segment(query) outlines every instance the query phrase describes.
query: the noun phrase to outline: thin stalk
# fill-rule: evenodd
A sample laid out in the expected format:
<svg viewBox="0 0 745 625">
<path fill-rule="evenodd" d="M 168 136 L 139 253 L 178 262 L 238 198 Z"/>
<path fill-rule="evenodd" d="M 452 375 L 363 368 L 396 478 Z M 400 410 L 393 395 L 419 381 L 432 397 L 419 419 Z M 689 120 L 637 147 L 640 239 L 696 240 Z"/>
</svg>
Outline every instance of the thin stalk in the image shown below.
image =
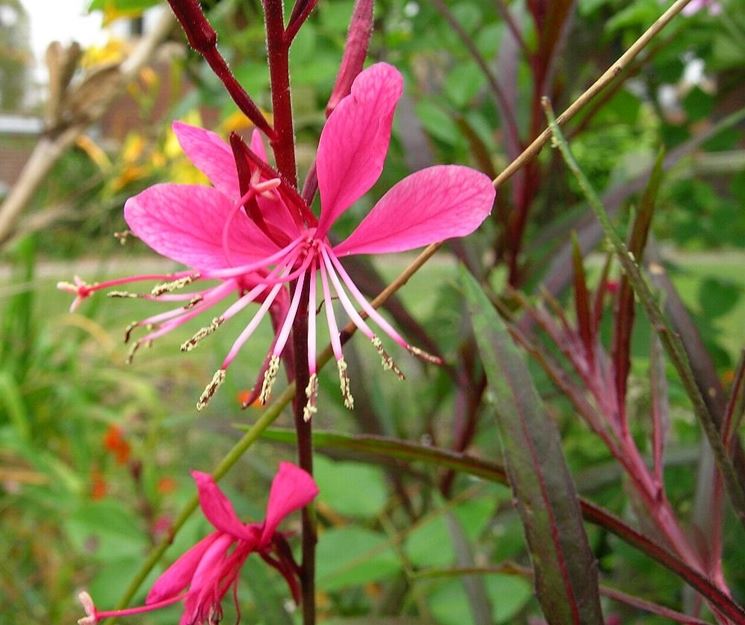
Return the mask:
<svg viewBox="0 0 745 625">
<path fill-rule="evenodd" d="M 189 43 L 193 49 L 203 56 L 222 83 L 237 106 L 252 122 L 270 138 L 274 136 L 274 131 L 259 108 L 235 78 L 229 68 L 227 63 L 217 48 L 217 35 L 204 14 L 200 4 L 197 0 L 168 0 L 174 14 L 180 23 Z"/>
<path fill-rule="evenodd" d="M 294 143 L 294 134 L 289 73 L 289 42 L 285 36 L 282 0 L 263 0 L 264 9 L 268 57 L 274 122 L 274 136 L 271 140 L 278 170 L 293 186 L 297 187 L 297 178 Z"/>
<path fill-rule="evenodd" d="M 306 399 L 304 390 L 309 382 L 308 359 L 301 356 L 308 350 L 308 314 L 309 286 L 307 280 L 303 286 L 298 309 L 292 331 L 294 350 L 300 357 L 296 359 L 295 370 L 295 388 L 301 391 L 295 393 L 293 405 L 295 427 L 297 434 L 297 449 L 299 466 L 311 475 L 313 474 L 312 421 L 303 419 Z M 301 568 L 303 625 L 313 625 L 315 621 L 315 570 L 317 534 L 314 508 L 312 502 L 302 510 L 302 563 Z"/>
<path fill-rule="evenodd" d="M 688 4 L 691 0 L 677 0 L 627 49 L 625 53 L 564 111 L 556 119 L 557 125 L 561 126 L 570 120 L 621 73 L 671 20 Z M 498 187 L 510 178 L 537 155 L 552 136 L 550 128 L 546 128 L 524 151 L 501 172 L 493 181 L 494 186 Z"/>
</svg>

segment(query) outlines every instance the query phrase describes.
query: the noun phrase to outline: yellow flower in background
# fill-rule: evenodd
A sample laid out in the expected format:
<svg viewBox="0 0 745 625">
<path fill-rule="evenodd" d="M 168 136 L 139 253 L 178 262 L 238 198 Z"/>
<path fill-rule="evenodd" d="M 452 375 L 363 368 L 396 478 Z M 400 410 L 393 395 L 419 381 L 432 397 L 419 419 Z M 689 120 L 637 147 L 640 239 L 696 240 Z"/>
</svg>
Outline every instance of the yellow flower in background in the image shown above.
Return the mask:
<svg viewBox="0 0 745 625">
<path fill-rule="evenodd" d="M 82 68 L 86 69 L 90 69 L 106 65 L 112 65 L 123 61 L 129 53 L 131 47 L 128 43 L 121 39 L 116 37 L 111 37 L 105 44 L 91 46 L 85 49 L 80 63 Z"/>
</svg>

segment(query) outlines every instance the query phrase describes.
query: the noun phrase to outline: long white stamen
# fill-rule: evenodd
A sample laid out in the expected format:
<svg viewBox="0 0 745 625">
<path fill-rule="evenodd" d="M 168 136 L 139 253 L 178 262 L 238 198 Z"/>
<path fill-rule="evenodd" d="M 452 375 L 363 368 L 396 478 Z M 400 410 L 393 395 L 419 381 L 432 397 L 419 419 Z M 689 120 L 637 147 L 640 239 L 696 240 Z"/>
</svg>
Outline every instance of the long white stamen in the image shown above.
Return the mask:
<svg viewBox="0 0 745 625">
<path fill-rule="evenodd" d="M 339 336 L 339 332 L 333 309 L 333 305 L 325 269 L 323 263 L 319 263 L 319 268 L 321 276 L 323 296 L 325 304 L 326 315 L 330 333 L 330 338 L 333 352 L 337 360 L 343 359 L 343 354 Z"/>
<path fill-rule="evenodd" d="M 337 294 L 344 308 L 357 328 L 370 340 L 381 358 L 382 365 L 385 370 L 390 370 L 401 380 L 405 379 L 404 374 L 396 364 L 393 359 L 386 351 L 382 343 L 359 314 L 347 295 L 335 272 L 327 253 L 324 248 L 322 252 L 324 264 L 333 283 Z"/>
<path fill-rule="evenodd" d="M 341 279 L 348 288 L 350 292 L 370 318 L 371 318 L 380 326 L 383 331 L 402 347 L 418 357 L 429 362 L 436 364 L 442 364 L 441 359 L 411 345 L 403 339 L 391 325 L 366 299 L 356 286 L 350 277 L 344 269 L 340 261 L 329 247 L 325 246 L 329 257 L 338 272 Z"/>
<path fill-rule="evenodd" d="M 221 301 L 237 288 L 236 283 L 231 280 L 217 286 L 205 292 L 200 302 L 192 306 L 185 306 L 152 316 L 129 326 L 125 335 L 125 342 L 129 341 L 129 336 L 134 327 L 160 325 L 157 329 L 141 339 L 143 341 L 151 341 L 157 339 L 190 320 Z"/>
<path fill-rule="evenodd" d="M 222 269 L 212 270 L 208 270 L 202 273 L 202 277 L 207 278 L 223 279 L 242 276 L 242 275 L 256 271 L 285 258 L 288 254 L 304 240 L 304 237 L 298 237 L 286 246 L 270 256 L 265 257 L 258 261 L 244 265 Z"/>
<path fill-rule="evenodd" d="M 322 249 L 323 262 L 330 278 L 334 285 L 337 294 L 344 308 L 353 322 L 364 335 L 369 339 L 373 339 L 374 333 L 358 313 L 343 288 L 328 257 L 326 250 Z"/>
<path fill-rule="evenodd" d="M 273 352 L 273 356 L 280 356 L 285 346 L 297 312 L 305 280 L 306 272 L 311 260 L 310 256 L 302 263 L 302 273 L 300 273 L 296 284 L 292 300 L 277 338 Z"/>
<path fill-rule="evenodd" d="M 281 284 L 277 284 L 272 289 L 265 299 L 260 308 L 246 327 L 241 333 L 234 343 L 224 361 L 222 367 L 227 368 L 245 343 L 250 337 L 258 326 L 260 322 L 275 299 L 280 289 L 283 288 Z"/>
<path fill-rule="evenodd" d="M 337 361 L 337 365 L 340 383 L 340 388 L 345 406 L 349 409 L 353 409 L 354 405 L 354 401 L 351 393 L 349 377 L 347 371 L 347 364 L 343 356 L 338 328 L 334 314 L 333 308 L 326 270 L 323 263 L 321 261 L 319 268 L 321 275 L 324 298 L 332 348 Z"/>
<path fill-rule="evenodd" d="M 314 257 L 310 265 L 309 279 L 308 316 L 308 341 L 307 348 L 308 368 L 311 376 L 316 373 L 316 302 L 317 295 L 316 290 L 316 260 Z"/>
</svg>

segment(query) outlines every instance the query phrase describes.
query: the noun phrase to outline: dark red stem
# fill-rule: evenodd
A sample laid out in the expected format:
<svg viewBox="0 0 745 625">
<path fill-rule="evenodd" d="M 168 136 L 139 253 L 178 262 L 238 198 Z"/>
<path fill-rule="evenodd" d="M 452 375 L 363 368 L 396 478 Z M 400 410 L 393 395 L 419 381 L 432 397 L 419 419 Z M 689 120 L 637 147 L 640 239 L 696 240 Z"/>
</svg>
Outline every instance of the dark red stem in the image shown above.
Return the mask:
<svg viewBox="0 0 745 625">
<path fill-rule="evenodd" d="M 264 0 L 265 23 L 274 121 L 274 136 L 270 138 L 278 170 L 293 186 L 297 187 L 297 178 L 294 143 L 294 134 L 289 73 L 289 47 L 290 43 L 285 34 L 282 1 L 278 0 Z"/>
<path fill-rule="evenodd" d="M 298 465 L 312 475 L 313 467 L 312 423 L 304 420 L 304 411 L 306 400 L 305 390 L 309 380 L 308 359 L 302 356 L 307 353 L 308 327 L 308 281 L 305 281 L 293 327 L 293 342 L 294 352 L 297 356 L 295 364 L 295 375 L 296 391 L 293 404 L 295 425 L 297 436 Z M 301 569 L 303 625 L 315 625 L 315 551 L 317 540 L 316 527 L 312 507 L 305 507 L 302 513 L 302 564 Z"/>
<path fill-rule="evenodd" d="M 255 126 L 265 133 L 271 140 L 274 136 L 274 131 L 259 108 L 235 78 L 229 68 L 225 60 L 216 47 L 217 35 L 204 14 L 198 0 L 168 0 L 174 14 L 180 23 L 192 48 L 201 54 L 224 85 L 237 106 Z"/>
<path fill-rule="evenodd" d="M 293 8 L 292 14 L 288 20 L 288 24 L 284 36 L 289 45 L 297 34 L 300 28 L 306 21 L 317 4 L 318 0 L 298 0 Z"/>
<path fill-rule="evenodd" d="M 282 0 L 263 0 L 275 133 L 270 140 L 275 157 L 277 169 L 283 180 L 293 189 L 297 189 L 297 178 L 289 71 L 289 49 L 291 40 L 285 31 Z M 306 281 L 301 294 L 299 305 L 293 324 L 292 336 L 295 359 L 295 382 L 297 391 L 293 403 L 298 445 L 298 462 L 300 467 L 313 475 L 313 451 L 311 433 L 311 423 L 304 420 L 305 392 L 309 377 L 307 353 L 308 315 L 308 282 Z M 317 539 L 315 521 L 312 506 L 307 506 L 302 513 L 302 562 L 301 569 L 303 625 L 315 625 L 315 552 Z"/>
</svg>

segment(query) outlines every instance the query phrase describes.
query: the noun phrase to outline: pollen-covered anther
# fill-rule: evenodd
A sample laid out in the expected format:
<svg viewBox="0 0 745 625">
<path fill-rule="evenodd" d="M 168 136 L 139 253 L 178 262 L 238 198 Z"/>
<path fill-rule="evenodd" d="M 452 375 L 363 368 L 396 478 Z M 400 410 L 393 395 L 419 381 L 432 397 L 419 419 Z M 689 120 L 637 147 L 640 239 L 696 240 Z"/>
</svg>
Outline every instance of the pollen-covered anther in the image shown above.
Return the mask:
<svg viewBox="0 0 745 625">
<path fill-rule="evenodd" d="M 272 388 L 276 380 L 279 371 L 280 359 L 278 355 L 272 355 L 270 358 L 269 364 L 264 374 L 262 386 L 259 396 L 259 401 L 261 405 L 265 405 L 270 397 Z"/>
<path fill-rule="evenodd" d="M 125 245 L 130 237 L 134 235 L 131 230 L 125 230 L 123 231 L 113 232 L 113 237 L 118 240 L 121 245 Z"/>
<path fill-rule="evenodd" d="M 195 297 L 188 302 L 184 307 L 185 310 L 189 310 L 191 309 L 200 303 L 204 300 L 204 297 L 200 295 Z"/>
<path fill-rule="evenodd" d="M 224 319 L 220 317 L 216 317 L 211 321 L 210 325 L 204 327 L 199 330 L 188 340 L 179 347 L 182 352 L 188 352 L 194 349 L 199 342 L 216 331 L 224 321 Z"/>
<path fill-rule="evenodd" d="M 381 362 L 384 370 L 390 370 L 401 380 L 405 380 L 405 375 L 396 364 L 392 357 L 388 353 L 383 346 L 381 340 L 374 334 L 370 340 L 381 358 Z"/>
<path fill-rule="evenodd" d="M 226 376 L 226 370 L 221 368 L 216 371 L 210 383 L 206 387 L 199 399 L 196 405 L 197 410 L 202 410 L 208 403 L 225 380 Z"/>
<path fill-rule="evenodd" d="M 131 337 L 133 330 L 141 324 L 137 321 L 133 321 L 125 327 L 124 338 L 124 344 L 128 343 Z"/>
<path fill-rule="evenodd" d="M 173 281 L 163 283 L 156 285 L 151 291 L 152 296 L 158 296 L 181 289 L 190 284 L 200 276 L 196 274 L 183 277 Z"/>
<path fill-rule="evenodd" d="M 313 415 L 317 413 L 318 378 L 317 374 L 314 373 L 310 375 L 308 383 L 305 389 L 306 399 L 306 404 L 303 411 L 303 417 L 305 422 L 310 421 Z"/>
<path fill-rule="evenodd" d="M 342 358 L 337 361 L 340 384 L 340 388 L 344 402 L 345 408 L 352 410 L 354 407 L 354 400 L 351 393 L 350 380 L 347 371 L 348 367 L 346 361 Z"/>
<path fill-rule="evenodd" d="M 139 294 L 125 291 L 114 290 L 116 291 L 109 291 L 106 295 L 111 298 L 138 298 L 143 297 Z"/>
<path fill-rule="evenodd" d="M 443 361 L 440 357 L 433 355 L 419 348 L 414 346 L 408 345 L 406 348 L 410 353 L 419 358 L 425 361 L 433 364 L 442 365 Z"/>
<path fill-rule="evenodd" d="M 138 340 L 130 347 L 128 354 L 126 358 L 126 364 L 131 364 L 136 353 L 142 345 L 142 341 Z"/>
</svg>

